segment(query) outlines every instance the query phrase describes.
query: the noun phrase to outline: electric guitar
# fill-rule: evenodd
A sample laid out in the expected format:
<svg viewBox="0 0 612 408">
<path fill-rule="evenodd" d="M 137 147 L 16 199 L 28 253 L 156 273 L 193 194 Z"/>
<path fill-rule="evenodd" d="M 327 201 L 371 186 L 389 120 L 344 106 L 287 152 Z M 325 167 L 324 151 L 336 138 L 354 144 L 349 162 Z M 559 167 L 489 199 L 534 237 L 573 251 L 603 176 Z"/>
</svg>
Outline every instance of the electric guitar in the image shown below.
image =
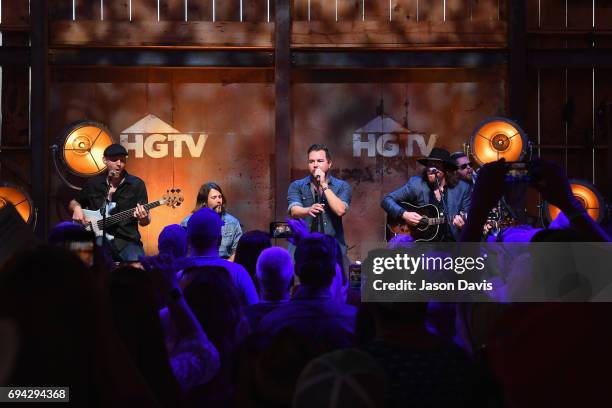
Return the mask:
<svg viewBox="0 0 612 408">
<path fill-rule="evenodd" d="M 89 210 L 83 209 L 84 217 L 90 222 L 84 227 L 88 231 L 93 231 L 97 239 L 102 237 L 103 223 L 105 229 L 117 223 L 134 218 L 134 212 L 136 208 L 122 211 L 111 215 L 110 213 L 116 206 L 116 202 L 111 202 L 106 208 L 106 215 L 105 220 L 101 210 Z M 171 189 L 166 192 L 161 199 L 143 205 L 147 211 L 160 206 L 165 205 L 173 209 L 181 205 L 184 199 L 180 189 Z M 105 236 L 110 241 L 115 238 L 110 234 L 106 233 Z"/>
<path fill-rule="evenodd" d="M 421 206 L 416 206 L 406 202 L 400 202 L 399 205 L 406 211 L 419 213 L 423 217 L 418 224 L 414 226 L 409 225 L 400 217 L 398 220 L 387 216 L 387 232 L 386 237 L 388 241 L 396 235 L 410 235 L 417 241 L 437 241 L 442 239 L 440 225 L 447 223 L 447 217 L 437 209 L 436 205 L 428 204 Z"/>
</svg>

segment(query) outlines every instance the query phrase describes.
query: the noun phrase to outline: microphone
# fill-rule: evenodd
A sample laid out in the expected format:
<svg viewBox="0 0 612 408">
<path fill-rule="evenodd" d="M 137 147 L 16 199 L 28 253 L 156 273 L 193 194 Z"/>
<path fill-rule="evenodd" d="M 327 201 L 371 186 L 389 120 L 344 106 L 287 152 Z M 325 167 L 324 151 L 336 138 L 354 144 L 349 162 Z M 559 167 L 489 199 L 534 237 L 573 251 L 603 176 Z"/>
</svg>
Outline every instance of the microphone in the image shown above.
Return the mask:
<svg viewBox="0 0 612 408">
<path fill-rule="evenodd" d="M 114 170 L 109 170 L 109 177 L 113 178 L 118 176 L 118 173 Z"/>
</svg>

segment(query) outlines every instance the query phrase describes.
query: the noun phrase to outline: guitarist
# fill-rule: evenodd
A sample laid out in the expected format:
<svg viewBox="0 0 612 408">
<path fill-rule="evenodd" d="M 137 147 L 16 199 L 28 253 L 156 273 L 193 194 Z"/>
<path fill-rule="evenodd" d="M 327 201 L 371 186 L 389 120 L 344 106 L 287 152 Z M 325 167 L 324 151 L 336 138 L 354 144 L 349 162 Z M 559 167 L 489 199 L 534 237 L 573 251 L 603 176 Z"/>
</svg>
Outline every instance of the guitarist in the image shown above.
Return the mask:
<svg viewBox="0 0 612 408">
<path fill-rule="evenodd" d="M 470 207 L 471 199 L 471 188 L 469 184 L 458 178 L 456 174 L 457 166 L 447 150 L 440 148 L 433 148 L 429 156 L 418 160 L 419 163 L 425 166 L 421 175 L 411 177 L 407 183 L 397 190 L 387 194 L 380 204 L 391 218 L 404 220 L 409 226 L 415 226 L 420 222 L 422 217 L 419 213 L 407 211 L 397 203 L 405 202 L 418 206 L 429 204 L 436 206 L 446 217 L 451 222 L 440 225 L 440 231 L 438 235 L 438 240 L 447 241 L 454 241 L 458 240 L 460 229 L 464 224 L 464 220 L 460 213 L 467 213 Z"/>
<path fill-rule="evenodd" d="M 72 220 L 85 225 L 89 222 L 83 214 L 83 208 L 91 210 L 105 209 L 109 203 L 117 203 L 109 215 L 134 208 L 134 218 L 114 224 L 106 229 L 106 233 L 113 235 L 114 239 L 108 242 L 110 253 L 115 261 L 132 262 L 138 261 L 138 256 L 145 255 L 138 226 L 147 226 L 151 220 L 150 215 L 143 205 L 147 203 L 148 199 L 146 187 L 142 179 L 128 173 L 125 169 L 126 161 L 128 154 L 127 150 L 120 144 L 112 144 L 103 151 L 103 161 L 107 168 L 106 172 L 88 179 L 77 197 L 70 202 L 69 207 L 73 214 Z"/>
</svg>

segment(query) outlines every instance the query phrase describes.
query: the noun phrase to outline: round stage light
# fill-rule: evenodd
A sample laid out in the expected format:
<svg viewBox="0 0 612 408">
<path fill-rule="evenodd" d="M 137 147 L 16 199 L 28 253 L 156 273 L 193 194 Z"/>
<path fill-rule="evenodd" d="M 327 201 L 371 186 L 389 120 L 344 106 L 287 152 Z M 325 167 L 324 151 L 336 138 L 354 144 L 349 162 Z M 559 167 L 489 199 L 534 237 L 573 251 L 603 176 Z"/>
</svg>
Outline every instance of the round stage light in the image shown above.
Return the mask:
<svg viewBox="0 0 612 408">
<path fill-rule="evenodd" d="M 504 158 L 507 162 L 514 161 L 519 161 L 523 159 L 527 150 L 528 144 L 528 140 L 526 135 L 518 124 L 509 119 L 498 117 L 494 117 L 481 122 L 476 128 L 471 136 L 468 148 L 469 152 L 480 166 L 481 165 Z"/>
<path fill-rule="evenodd" d="M 97 122 L 87 121 L 82 121 L 71 125 L 64 133 L 62 140 L 58 143 L 61 157 L 63 162 L 71 173 L 83 177 L 90 177 L 101 173 L 107 168 L 103 162 L 103 150 L 114 142 L 109 132 L 103 124 Z"/>
<path fill-rule="evenodd" d="M 15 184 L 7 182 L 0 182 L 0 208 L 4 207 L 8 202 L 13 205 L 18 213 L 27 224 L 31 224 L 34 218 L 33 203 L 31 198 L 25 191 Z"/>
<path fill-rule="evenodd" d="M 605 203 L 603 197 L 595 187 L 595 186 L 588 182 L 582 180 L 572 179 L 570 180 L 570 186 L 573 194 L 580 203 L 586 210 L 588 215 L 594 220 L 599 223 L 601 223 L 605 215 Z M 544 205 L 544 211 L 548 222 L 552 222 L 560 213 L 560 209 L 552 204 L 545 202 Z"/>
</svg>

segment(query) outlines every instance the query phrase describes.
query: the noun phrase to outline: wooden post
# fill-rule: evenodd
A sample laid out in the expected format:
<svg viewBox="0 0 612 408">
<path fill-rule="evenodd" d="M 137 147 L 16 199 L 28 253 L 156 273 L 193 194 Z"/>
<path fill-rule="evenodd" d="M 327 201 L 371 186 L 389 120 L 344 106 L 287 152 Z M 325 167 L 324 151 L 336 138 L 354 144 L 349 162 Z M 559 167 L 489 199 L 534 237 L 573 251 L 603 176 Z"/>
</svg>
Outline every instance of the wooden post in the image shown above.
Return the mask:
<svg viewBox="0 0 612 408">
<path fill-rule="evenodd" d="M 30 109 L 31 159 L 31 172 L 32 196 L 37 213 L 37 223 L 35 233 L 42 238 L 46 238 L 48 230 L 49 175 L 49 151 L 47 137 L 48 113 L 48 93 L 49 83 L 48 60 L 48 1 L 33 1 L 31 5 L 31 105 Z"/>
<path fill-rule="evenodd" d="M 275 0 L 276 9 L 275 20 L 275 59 L 274 64 L 275 72 L 274 76 L 275 80 L 275 144 L 274 177 L 275 220 L 282 220 L 286 217 L 287 199 L 287 192 L 290 180 L 290 172 L 291 152 L 290 148 L 291 124 L 290 84 L 291 80 L 291 51 L 290 47 L 291 31 L 291 9 L 290 0 Z"/>
<path fill-rule="evenodd" d="M 521 127 L 525 127 L 527 100 L 527 87 L 526 85 L 527 75 L 526 9 L 523 1 L 508 1 L 509 10 L 508 15 L 508 37 L 509 59 L 508 71 L 509 109 L 510 116 L 519 123 Z"/>
</svg>

